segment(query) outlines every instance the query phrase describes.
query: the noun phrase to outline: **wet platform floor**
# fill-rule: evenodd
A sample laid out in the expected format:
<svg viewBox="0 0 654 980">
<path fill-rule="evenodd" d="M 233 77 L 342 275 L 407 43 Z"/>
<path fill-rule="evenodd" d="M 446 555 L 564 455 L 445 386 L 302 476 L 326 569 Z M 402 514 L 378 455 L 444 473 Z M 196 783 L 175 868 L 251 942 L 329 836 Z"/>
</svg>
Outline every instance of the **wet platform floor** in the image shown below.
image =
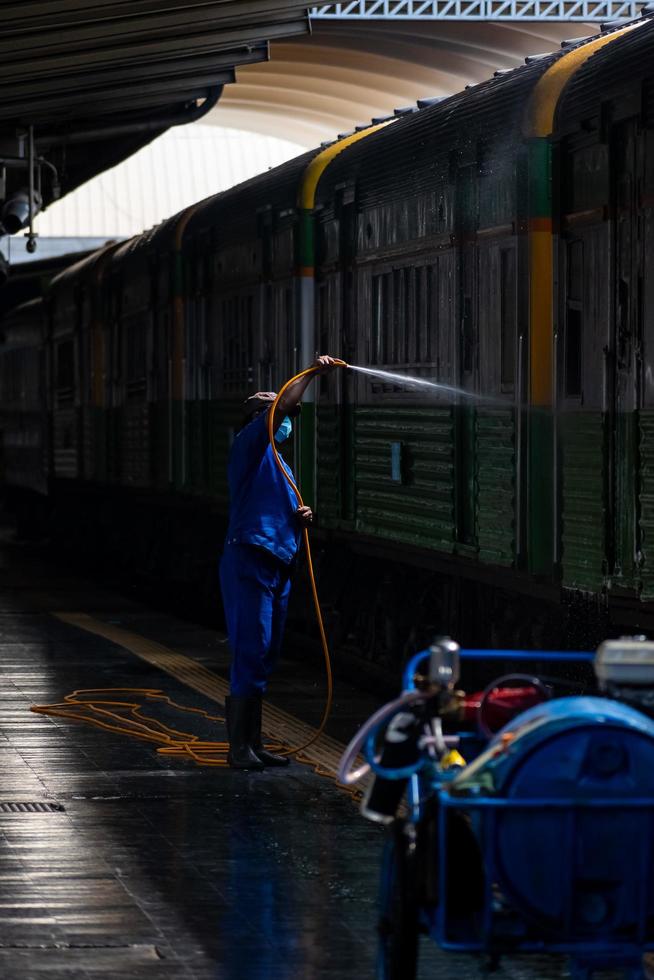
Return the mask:
<svg viewBox="0 0 654 980">
<path fill-rule="evenodd" d="M 156 640 L 226 677 L 228 657 L 223 639 L 214 632 L 146 607 L 51 565 L 37 547 L 21 547 L 5 539 L 0 548 L 0 977 L 10 979 L 94 980 L 120 977 L 136 980 L 356 980 L 373 977 L 377 879 L 383 833 L 360 818 L 350 798 L 333 781 L 294 761 L 289 769 L 250 774 L 207 768 L 158 755 L 151 745 L 74 722 L 29 712 L 30 704 L 55 702 L 78 687 L 137 687 L 161 689 L 181 703 L 220 713 L 219 706 L 115 644 L 56 619 L 53 611 L 83 611 Z M 323 702 L 322 676 L 314 663 L 282 662 L 270 697 L 282 708 L 315 725 Z M 332 736 L 345 742 L 378 702 L 337 680 Z M 445 955 L 423 939 L 419 977 L 438 980 L 480 977 L 480 965 L 470 957 Z M 567 974 L 559 959 L 507 960 L 494 976 L 501 980 L 557 980 Z M 46 812 L 1 812 L 17 801 L 54 807 Z"/>
</svg>

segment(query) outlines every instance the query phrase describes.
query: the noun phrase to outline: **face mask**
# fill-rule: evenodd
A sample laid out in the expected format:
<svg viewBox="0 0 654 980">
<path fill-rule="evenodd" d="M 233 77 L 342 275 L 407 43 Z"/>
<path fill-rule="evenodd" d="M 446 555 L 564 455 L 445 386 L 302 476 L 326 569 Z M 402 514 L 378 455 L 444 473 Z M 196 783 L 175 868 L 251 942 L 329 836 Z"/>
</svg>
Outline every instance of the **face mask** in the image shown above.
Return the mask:
<svg viewBox="0 0 654 980">
<path fill-rule="evenodd" d="M 282 443 L 291 435 L 292 429 L 292 422 L 288 416 L 283 419 L 283 420 L 275 434 L 275 441 L 278 443 Z"/>
</svg>

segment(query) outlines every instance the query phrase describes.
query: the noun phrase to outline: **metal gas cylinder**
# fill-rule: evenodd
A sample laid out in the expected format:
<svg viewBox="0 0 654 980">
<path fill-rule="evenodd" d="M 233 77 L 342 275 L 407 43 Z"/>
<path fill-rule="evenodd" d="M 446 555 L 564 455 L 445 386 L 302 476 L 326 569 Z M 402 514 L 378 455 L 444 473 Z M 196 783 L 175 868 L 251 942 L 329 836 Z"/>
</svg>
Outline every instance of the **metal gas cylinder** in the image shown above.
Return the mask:
<svg viewBox="0 0 654 980">
<path fill-rule="evenodd" d="M 654 912 L 654 890 L 648 886 L 654 871 L 651 841 L 654 812 L 654 722 L 627 705 L 597 697 L 571 697 L 552 700 L 527 710 L 496 735 L 485 752 L 466 768 L 446 790 L 452 803 L 469 799 L 472 824 L 482 846 L 487 873 L 512 905 L 526 917 L 563 935 L 614 934 L 633 928 Z"/>
<path fill-rule="evenodd" d="M 650 717 L 654 717 L 654 642 L 648 640 L 643 636 L 625 636 L 615 640 L 608 640 L 601 644 L 597 651 L 594 667 L 600 688 L 610 697 L 633 706 Z"/>
</svg>

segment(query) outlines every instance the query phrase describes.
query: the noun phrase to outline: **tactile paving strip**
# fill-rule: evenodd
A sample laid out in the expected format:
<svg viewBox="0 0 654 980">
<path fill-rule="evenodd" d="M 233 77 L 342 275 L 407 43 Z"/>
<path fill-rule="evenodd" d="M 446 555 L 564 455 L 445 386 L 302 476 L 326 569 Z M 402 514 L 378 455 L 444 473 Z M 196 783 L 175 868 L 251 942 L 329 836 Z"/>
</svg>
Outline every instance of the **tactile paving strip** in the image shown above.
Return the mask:
<svg viewBox="0 0 654 980">
<path fill-rule="evenodd" d="M 64 622 L 108 639 L 214 701 L 222 705 L 229 692 L 229 685 L 227 681 L 193 660 L 141 635 L 101 621 L 85 613 L 52 612 L 52 615 Z M 267 703 L 263 703 L 262 730 L 267 739 L 289 746 L 301 746 L 315 735 L 315 729 L 294 717 Z M 343 744 L 323 733 L 315 742 L 302 752 L 299 758 L 314 766 L 320 772 L 335 777 L 340 759 L 345 749 Z M 365 780 L 357 784 L 357 791 L 365 790 Z M 358 766 L 364 760 L 358 760 Z"/>
<path fill-rule="evenodd" d="M 37 802 L 23 802 L 5 801 L 0 803 L 0 813 L 10 813 L 14 814 L 23 813 L 58 813 L 65 812 L 64 806 L 58 803 L 52 803 L 36 801 Z"/>
</svg>

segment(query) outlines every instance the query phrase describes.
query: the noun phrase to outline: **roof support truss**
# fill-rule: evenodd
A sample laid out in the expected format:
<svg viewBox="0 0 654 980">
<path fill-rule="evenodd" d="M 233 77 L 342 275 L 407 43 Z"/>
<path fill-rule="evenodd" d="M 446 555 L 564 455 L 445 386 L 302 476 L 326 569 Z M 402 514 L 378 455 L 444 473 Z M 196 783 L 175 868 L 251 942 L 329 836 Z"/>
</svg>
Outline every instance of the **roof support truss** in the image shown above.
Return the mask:
<svg viewBox="0 0 654 980">
<path fill-rule="evenodd" d="M 600 22 L 618 20 L 632 20 L 640 16 L 645 0 L 344 0 L 344 2 L 322 4 L 312 7 L 309 14 L 313 20 L 354 20 L 377 19 L 402 20 L 546 21 L 567 22 Z"/>
</svg>

